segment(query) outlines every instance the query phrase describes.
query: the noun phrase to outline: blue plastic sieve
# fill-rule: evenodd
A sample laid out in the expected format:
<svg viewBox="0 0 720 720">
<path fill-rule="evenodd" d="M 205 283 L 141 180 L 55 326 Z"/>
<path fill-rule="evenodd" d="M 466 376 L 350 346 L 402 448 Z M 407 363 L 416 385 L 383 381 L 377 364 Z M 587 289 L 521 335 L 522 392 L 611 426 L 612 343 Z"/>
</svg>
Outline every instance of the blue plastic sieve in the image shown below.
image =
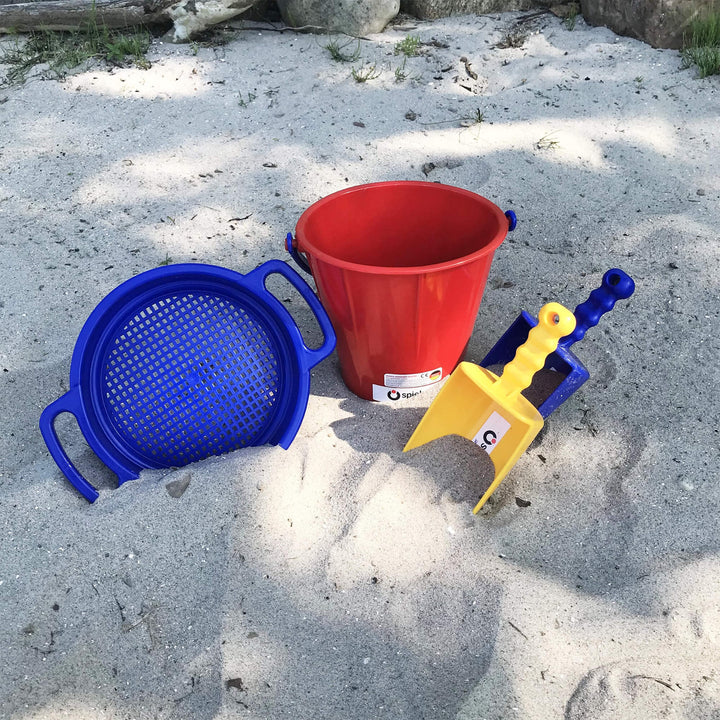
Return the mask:
<svg viewBox="0 0 720 720">
<path fill-rule="evenodd" d="M 137 478 L 141 469 L 176 467 L 248 446 L 276 443 L 287 449 L 297 433 L 306 410 L 310 381 L 309 370 L 334 351 L 335 335 L 327 314 L 306 282 L 284 262 L 272 259 L 246 275 L 223 268 L 199 264 L 172 265 L 147 271 L 123 283 L 104 298 L 87 319 L 75 344 L 70 371 L 70 390 L 43 410 L 39 426 L 51 455 L 66 477 L 92 503 L 99 492 L 79 473 L 61 445 L 53 424 L 59 413 L 74 414 L 83 435 L 97 456 L 117 475 L 119 484 Z M 265 286 L 268 275 L 275 273 L 284 276 L 300 293 L 313 312 L 325 337 L 319 349 L 308 349 L 291 314 Z"/>
</svg>

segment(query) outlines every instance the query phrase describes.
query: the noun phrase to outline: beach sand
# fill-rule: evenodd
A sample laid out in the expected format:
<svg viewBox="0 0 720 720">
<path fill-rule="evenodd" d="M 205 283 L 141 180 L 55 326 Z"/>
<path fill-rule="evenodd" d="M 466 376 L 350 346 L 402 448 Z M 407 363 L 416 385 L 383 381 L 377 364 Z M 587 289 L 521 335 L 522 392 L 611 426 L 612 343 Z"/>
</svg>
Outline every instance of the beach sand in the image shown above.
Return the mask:
<svg viewBox="0 0 720 720">
<path fill-rule="evenodd" d="M 59 81 L 33 76 L 25 85 L 0 89 L 0 672 L 0 719 L 122 720 L 455 718 L 465 720 L 520 718 L 582 720 L 720 718 L 720 597 L 718 449 L 720 81 L 682 68 L 680 56 L 578 21 L 573 31 L 550 14 L 519 25 L 528 34 L 521 47 L 496 47 L 522 16 L 511 14 L 420 22 L 403 16 L 383 34 L 350 43 L 362 56 L 352 64 L 332 61 L 326 38 L 249 23 L 225 32 L 228 44 L 152 45 L 150 70 L 90 68 Z M 592 376 L 549 420 L 480 515 L 470 513 L 494 472 L 489 457 L 467 440 L 449 436 L 405 454 L 401 450 L 430 401 L 426 395 L 394 406 L 363 401 L 345 389 L 335 354 L 313 369 L 306 417 L 291 448 L 254 447 L 173 470 L 152 470 L 121 486 L 88 448 L 71 417 L 59 418 L 57 428 L 70 457 L 101 492 L 92 506 L 71 487 L 49 456 L 37 427 L 41 410 L 67 390 L 72 349 L 86 318 L 108 292 L 137 273 L 168 262 L 206 262 L 246 273 L 270 258 L 287 259 L 283 240 L 306 208 L 332 191 L 364 183 L 394 179 L 438 181 L 477 192 L 518 215 L 518 227 L 497 250 L 466 359 L 477 362 L 523 308 L 534 315 L 548 299 L 575 308 L 614 266 L 632 275 L 638 288 L 574 348 Z M 319 335 L 310 311 L 297 301 L 288 305 L 308 339 Z M 423 53 L 405 60 L 393 50 L 408 34 L 421 38 Z M 381 75 L 361 84 L 350 75 L 365 63 Z"/>
</svg>

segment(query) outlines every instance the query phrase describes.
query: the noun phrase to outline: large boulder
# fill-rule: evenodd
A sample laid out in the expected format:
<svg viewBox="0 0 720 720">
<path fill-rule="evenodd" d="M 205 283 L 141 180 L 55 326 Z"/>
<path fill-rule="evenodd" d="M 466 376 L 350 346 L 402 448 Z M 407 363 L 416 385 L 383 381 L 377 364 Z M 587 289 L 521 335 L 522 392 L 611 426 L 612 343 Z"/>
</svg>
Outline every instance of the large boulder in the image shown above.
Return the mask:
<svg viewBox="0 0 720 720">
<path fill-rule="evenodd" d="M 499 12 L 523 10 L 539 4 L 530 0 L 401 0 L 401 11 L 423 20 L 430 20 L 460 14 L 483 14 Z"/>
<path fill-rule="evenodd" d="M 691 20 L 710 7 L 709 0 L 580 0 L 582 14 L 586 22 L 593 25 L 604 25 L 619 34 L 638 38 L 657 48 L 678 48 L 682 46 L 683 34 Z"/>
<path fill-rule="evenodd" d="M 285 23 L 293 27 L 322 31 L 343 33 L 354 36 L 360 36 L 381 32 L 385 27 L 400 11 L 400 0 L 276 0 Z"/>
<path fill-rule="evenodd" d="M 711 0 L 580 0 L 581 11 L 586 23 L 593 25 L 604 25 L 619 34 L 634 37 L 658 48 L 681 48 L 684 33 L 690 21 L 711 7 Z M 430 20 L 455 14 L 479 14 L 523 10 L 533 7 L 552 6 L 556 4 L 568 4 L 568 0 L 401 0 L 401 10 L 420 19 Z"/>
</svg>

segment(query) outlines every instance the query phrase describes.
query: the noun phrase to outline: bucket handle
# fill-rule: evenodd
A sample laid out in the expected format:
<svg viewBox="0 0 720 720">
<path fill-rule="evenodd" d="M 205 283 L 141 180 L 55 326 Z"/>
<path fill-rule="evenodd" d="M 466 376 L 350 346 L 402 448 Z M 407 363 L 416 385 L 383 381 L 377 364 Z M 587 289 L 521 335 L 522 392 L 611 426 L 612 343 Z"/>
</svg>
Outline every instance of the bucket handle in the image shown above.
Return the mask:
<svg viewBox="0 0 720 720">
<path fill-rule="evenodd" d="M 293 233 L 287 233 L 285 244 L 286 249 L 290 254 L 300 268 L 309 274 L 312 274 L 311 269 L 306 259 L 300 253 L 297 248 L 297 244 L 292 234 Z"/>
<path fill-rule="evenodd" d="M 515 230 L 517 223 L 517 218 L 515 213 L 513 210 L 509 210 L 504 213 L 508 220 L 509 226 L 507 231 L 511 231 Z"/>
</svg>

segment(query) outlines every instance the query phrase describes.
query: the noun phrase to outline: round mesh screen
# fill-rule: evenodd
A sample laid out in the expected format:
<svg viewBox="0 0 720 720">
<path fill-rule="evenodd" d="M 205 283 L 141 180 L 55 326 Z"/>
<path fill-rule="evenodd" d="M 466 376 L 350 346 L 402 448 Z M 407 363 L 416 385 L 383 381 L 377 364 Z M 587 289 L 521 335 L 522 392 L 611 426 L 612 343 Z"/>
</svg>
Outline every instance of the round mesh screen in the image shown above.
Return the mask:
<svg viewBox="0 0 720 720">
<path fill-rule="evenodd" d="M 272 338 L 244 309 L 228 299 L 211 295 L 187 293 L 159 299 L 135 314 L 107 347 L 103 364 L 103 381 L 105 408 L 109 422 L 128 446 L 162 467 L 178 466 L 253 444 L 270 422 L 280 397 L 278 361 Z"/>
</svg>

